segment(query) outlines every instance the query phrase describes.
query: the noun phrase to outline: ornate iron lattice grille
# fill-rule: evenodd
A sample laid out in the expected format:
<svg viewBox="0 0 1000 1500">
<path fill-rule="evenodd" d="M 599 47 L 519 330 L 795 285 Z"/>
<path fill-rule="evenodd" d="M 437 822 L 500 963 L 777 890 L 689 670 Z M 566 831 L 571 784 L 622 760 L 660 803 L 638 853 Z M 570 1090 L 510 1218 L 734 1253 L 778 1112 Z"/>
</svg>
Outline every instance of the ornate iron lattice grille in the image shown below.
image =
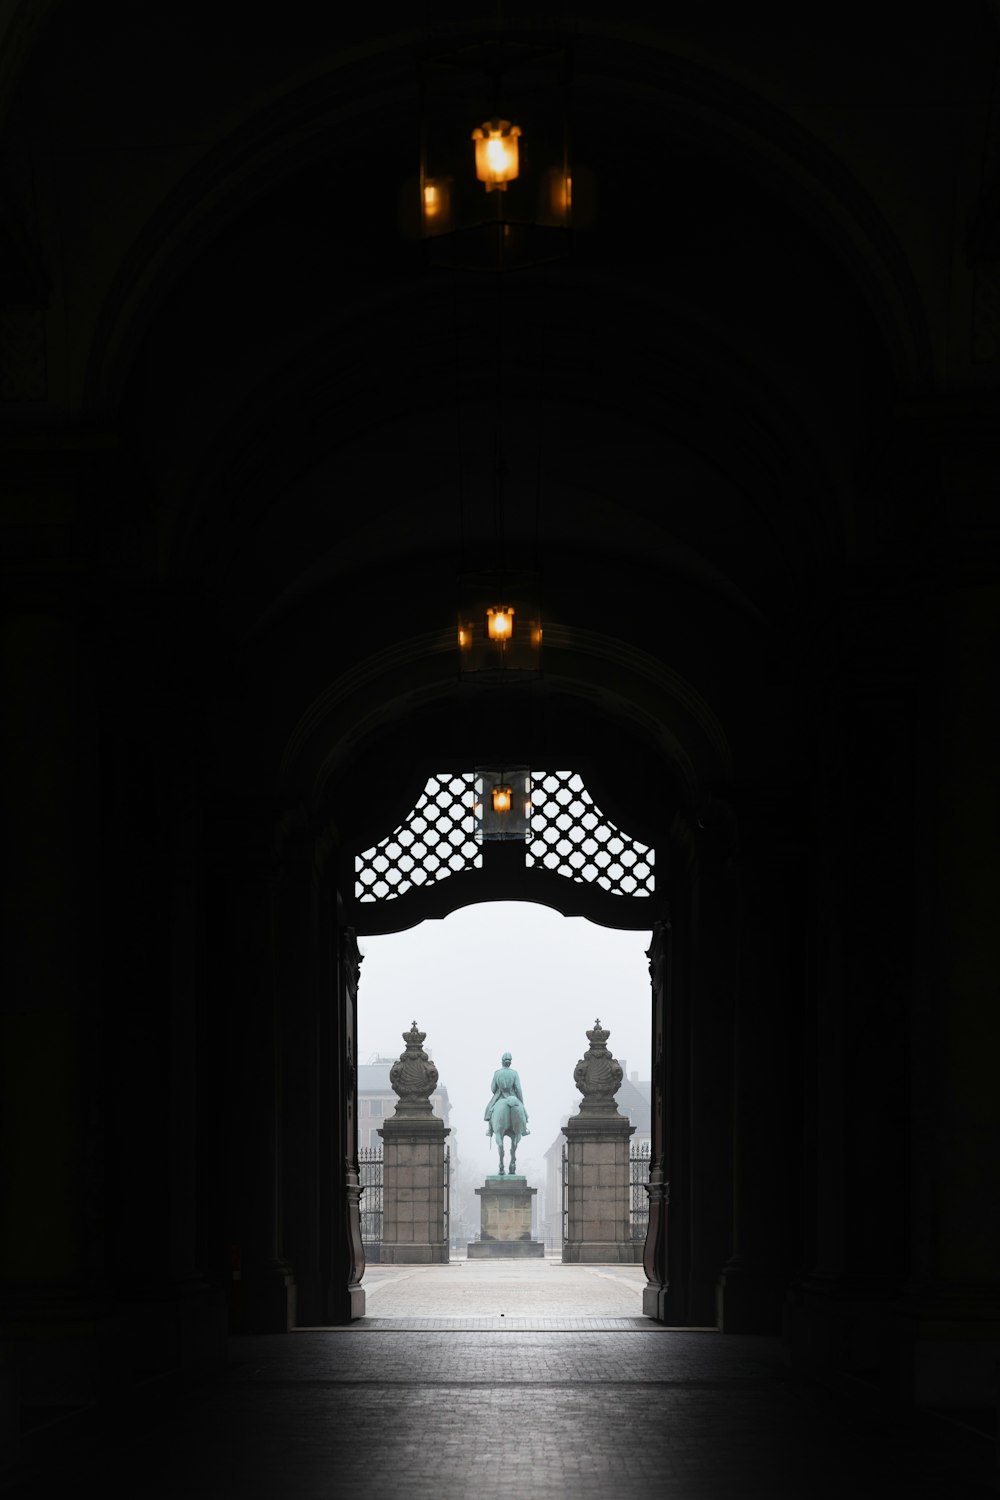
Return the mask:
<svg viewBox="0 0 1000 1500">
<path fill-rule="evenodd" d="M 594 883 L 611 894 L 630 897 L 651 897 L 655 887 L 655 851 L 621 831 L 600 812 L 577 773 L 570 771 L 533 771 L 530 775 L 529 829 L 525 849 L 525 866 L 541 868 L 581 883 Z M 357 900 L 367 903 L 397 899 L 413 887 L 436 883 L 455 873 L 483 867 L 481 810 L 478 806 L 475 772 L 443 773 L 430 777 L 413 811 L 395 831 L 355 858 L 355 892 Z"/>
<path fill-rule="evenodd" d="M 651 897 L 655 886 L 655 851 L 624 833 L 603 816 L 586 789 L 580 776 L 572 771 L 532 771 L 530 829 L 526 855 L 527 866 L 539 866 L 579 882 L 595 883 L 612 894 L 634 897 Z"/>
<path fill-rule="evenodd" d="M 397 898 L 413 887 L 434 883 L 463 870 L 482 867 L 482 848 L 476 839 L 475 798 L 475 775 L 471 773 L 440 773 L 429 778 L 415 808 L 394 832 L 355 858 L 355 896 L 361 902 L 387 901 Z"/>
</svg>

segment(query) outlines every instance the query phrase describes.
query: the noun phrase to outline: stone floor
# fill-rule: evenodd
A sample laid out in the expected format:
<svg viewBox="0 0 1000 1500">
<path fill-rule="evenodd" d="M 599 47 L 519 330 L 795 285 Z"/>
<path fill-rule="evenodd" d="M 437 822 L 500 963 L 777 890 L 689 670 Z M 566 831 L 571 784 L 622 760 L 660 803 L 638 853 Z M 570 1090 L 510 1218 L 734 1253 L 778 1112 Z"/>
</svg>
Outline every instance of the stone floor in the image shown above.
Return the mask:
<svg viewBox="0 0 1000 1500">
<path fill-rule="evenodd" d="M 365 1274 L 367 1317 L 359 1327 L 379 1328 L 388 1321 L 397 1329 L 510 1329 L 545 1331 L 619 1328 L 653 1331 L 659 1326 L 642 1316 L 642 1290 L 646 1282 L 641 1266 L 564 1266 L 557 1257 L 542 1260 L 487 1262 L 458 1259 L 443 1267 L 369 1266 Z"/>
<path fill-rule="evenodd" d="M 232 1340 L 226 1375 L 179 1389 L 163 1387 L 89 1453 L 53 1442 L 39 1467 L 12 1491 L 27 1500 L 81 1493 L 144 1500 L 329 1500 L 351 1495 L 389 1500 L 456 1500 L 479 1496 L 621 1500 L 652 1496 L 683 1500 L 970 1500 L 996 1491 L 966 1479 L 920 1425 L 868 1413 L 852 1400 L 837 1399 L 791 1372 L 780 1340 L 663 1329 L 638 1316 L 643 1276 L 630 1267 L 566 1267 L 549 1261 L 505 1267 L 480 1262 L 438 1267 L 371 1267 L 368 1272 L 369 1316 L 349 1328 Z"/>
</svg>

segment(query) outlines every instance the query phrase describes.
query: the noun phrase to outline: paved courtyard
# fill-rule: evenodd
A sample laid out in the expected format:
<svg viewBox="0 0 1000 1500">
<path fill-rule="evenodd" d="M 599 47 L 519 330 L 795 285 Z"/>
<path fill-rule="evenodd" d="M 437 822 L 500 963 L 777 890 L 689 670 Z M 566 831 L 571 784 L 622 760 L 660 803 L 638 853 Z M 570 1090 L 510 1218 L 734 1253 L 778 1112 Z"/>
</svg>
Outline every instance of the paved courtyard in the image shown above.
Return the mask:
<svg viewBox="0 0 1000 1500">
<path fill-rule="evenodd" d="M 966 1480 L 915 1422 L 870 1414 L 792 1374 L 780 1340 L 664 1329 L 639 1316 L 643 1275 L 633 1267 L 569 1267 L 543 1260 L 529 1265 L 459 1263 L 444 1267 L 373 1267 L 366 1273 L 370 1316 L 347 1328 L 231 1340 L 227 1374 L 178 1391 L 162 1390 L 106 1434 L 99 1451 L 50 1451 L 38 1473 L 14 1491 L 25 1500 L 79 1493 L 158 1500 L 335 1500 L 349 1496 L 386 1500 L 457 1500 L 515 1496 L 530 1500 L 621 1500 L 660 1496 L 683 1500 L 970 1500 L 996 1492 Z"/>
<path fill-rule="evenodd" d="M 380 1327 L 389 1320 L 397 1328 L 486 1328 L 501 1324 L 510 1328 L 545 1331 L 593 1328 L 654 1329 L 658 1326 L 642 1316 L 642 1290 L 646 1282 L 641 1266 L 563 1266 L 558 1257 L 541 1260 L 499 1262 L 456 1260 L 445 1266 L 368 1266 L 364 1276 L 368 1313 L 360 1326 Z"/>
</svg>

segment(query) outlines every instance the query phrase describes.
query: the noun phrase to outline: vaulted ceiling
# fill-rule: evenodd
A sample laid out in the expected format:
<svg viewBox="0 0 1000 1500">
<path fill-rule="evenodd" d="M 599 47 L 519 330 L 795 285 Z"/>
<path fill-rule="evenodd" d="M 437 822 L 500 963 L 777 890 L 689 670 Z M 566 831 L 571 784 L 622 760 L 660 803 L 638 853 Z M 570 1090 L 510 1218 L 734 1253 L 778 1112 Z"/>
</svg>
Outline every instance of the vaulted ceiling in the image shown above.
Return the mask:
<svg viewBox="0 0 1000 1500">
<path fill-rule="evenodd" d="M 563 739 L 574 740 L 580 701 L 667 757 L 692 736 L 725 748 L 694 752 L 708 781 L 787 755 L 814 641 L 844 592 L 918 564 L 936 546 L 922 458 L 913 458 L 922 404 L 990 397 L 996 368 L 983 351 L 971 237 L 1000 152 L 989 131 L 998 16 L 988 4 L 949 5 L 926 22 L 908 6 L 841 6 L 802 11 L 793 26 L 734 4 L 698 9 L 574 7 L 573 14 L 471 17 L 456 6 L 313 9 L 290 2 L 260 24 L 243 7 L 118 2 L 11 6 L 3 46 L 9 327 L 44 343 L 44 377 L 8 377 L 7 424 L 25 464 L 34 433 L 52 470 L 53 431 L 71 454 L 106 610 L 148 620 L 161 674 L 206 698 L 222 753 L 277 772 L 289 744 L 319 734 L 305 781 L 406 720 L 428 755 L 455 735 L 455 676 L 446 649 L 460 572 L 490 564 L 496 534 L 497 454 L 503 458 L 503 533 L 521 563 L 540 573 L 551 640 L 549 698 L 567 702 Z M 597 214 L 564 261 L 500 277 L 435 269 L 400 226 L 400 195 L 417 170 L 419 58 L 430 48 L 495 36 L 560 35 L 574 44 L 573 151 L 596 183 Z M 507 701 L 493 719 L 538 736 L 538 710 Z"/>
</svg>

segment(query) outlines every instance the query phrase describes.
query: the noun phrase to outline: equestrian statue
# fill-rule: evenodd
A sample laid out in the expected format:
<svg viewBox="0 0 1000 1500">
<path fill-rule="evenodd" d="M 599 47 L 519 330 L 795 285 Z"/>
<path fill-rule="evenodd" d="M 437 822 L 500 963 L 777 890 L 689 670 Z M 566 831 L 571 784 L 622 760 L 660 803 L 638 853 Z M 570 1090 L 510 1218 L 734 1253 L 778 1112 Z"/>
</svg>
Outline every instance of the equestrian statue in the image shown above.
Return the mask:
<svg viewBox="0 0 1000 1500">
<path fill-rule="evenodd" d="M 516 1153 L 518 1144 L 522 1137 L 530 1134 L 519 1075 L 511 1066 L 511 1053 L 506 1051 L 502 1057 L 502 1066 L 494 1072 L 492 1083 L 492 1096 L 483 1114 L 488 1124 L 487 1135 L 496 1138 L 499 1155 L 499 1175 L 505 1175 L 504 1157 L 505 1153 L 504 1140 L 505 1136 L 511 1140 L 509 1175 L 516 1175 Z"/>
</svg>

